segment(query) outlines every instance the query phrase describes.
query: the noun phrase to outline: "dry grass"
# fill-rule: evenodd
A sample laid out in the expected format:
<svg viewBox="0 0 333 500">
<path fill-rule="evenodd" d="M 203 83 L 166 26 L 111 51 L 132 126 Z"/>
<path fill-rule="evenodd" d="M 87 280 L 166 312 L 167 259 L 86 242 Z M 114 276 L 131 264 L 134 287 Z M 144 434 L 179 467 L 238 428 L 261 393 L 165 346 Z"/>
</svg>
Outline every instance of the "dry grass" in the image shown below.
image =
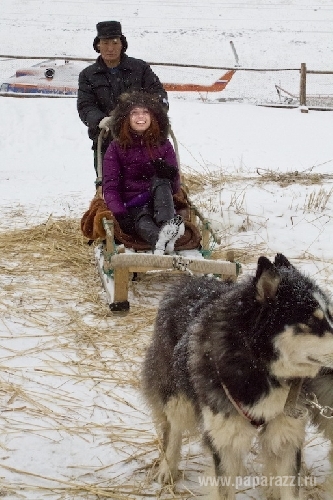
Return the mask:
<svg viewBox="0 0 333 500">
<path fill-rule="evenodd" d="M 308 172 L 309 171 L 304 172 L 294 171 L 282 173 L 274 172 L 270 170 L 266 170 L 258 169 L 257 172 L 259 177 L 257 178 L 258 182 L 265 183 L 265 184 L 271 182 L 277 183 L 280 187 L 285 187 L 293 184 L 306 185 L 322 184 L 327 180 L 333 178 L 333 176 L 328 174 L 320 174 Z"/>
<path fill-rule="evenodd" d="M 312 173 L 307 171 L 303 172 L 294 171 L 288 172 L 276 172 L 269 170 L 257 169 L 257 176 L 246 176 L 246 180 L 262 184 L 275 183 L 282 187 L 286 187 L 290 185 L 297 184 L 310 186 L 313 185 L 320 185 L 333 178 L 333 174 L 322 174 Z M 244 181 L 244 174 L 235 172 L 231 175 L 226 173 L 221 169 L 217 169 L 202 173 L 192 172 L 185 167 L 184 170 L 184 182 L 191 194 L 194 195 L 202 192 L 204 186 L 209 186 L 212 190 L 221 188 L 226 184 L 239 181 Z"/>
<path fill-rule="evenodd" d="M 321 188 L 318 190 L 313 191 L 307 195 L 305 202 L 304 211 L 313 212 L 318 211 L 323 212 L 326 208 L 327 204 L 329 201 L 333 191 L 333 188 L 326 190 L 325 188 Z"/>
</svg>

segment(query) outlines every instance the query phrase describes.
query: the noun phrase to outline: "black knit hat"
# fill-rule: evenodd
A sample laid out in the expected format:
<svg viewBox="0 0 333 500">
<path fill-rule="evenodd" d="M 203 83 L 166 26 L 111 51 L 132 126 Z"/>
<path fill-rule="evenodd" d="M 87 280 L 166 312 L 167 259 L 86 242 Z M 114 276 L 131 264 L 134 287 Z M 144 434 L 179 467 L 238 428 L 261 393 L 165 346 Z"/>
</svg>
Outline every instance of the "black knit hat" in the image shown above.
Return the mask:
<svg viewBox="0 0 333 500">
<path fill-rule="evenodd" d="M 117 139 L 119 137 L 121 126 L 123 121 L 134 107 L 142 107 L 146 108 L 154 115 L 158 122 L 160 129 L 160 138 L 163 143 L 168 137 L 170 129 L 170 124 L 166 108 L 162 104 L 160 100 L 160 96 L 140 91 L 134 91 L 130 93 L 123 93 L 120 97 L 117 106 L 111 114 L 113 118 L 111 129 L 113 137 Z"/>
<path fill-rule="evenodd" d="M 104 22 L 100 22 L 96 25 L 97 33 L 97 37 L 101 39 L 102 38 L 113 38 L 120 37 L 122 34 L 122 30 L 121 23 L 117 21 L 102 21 Z"/>
</svg>

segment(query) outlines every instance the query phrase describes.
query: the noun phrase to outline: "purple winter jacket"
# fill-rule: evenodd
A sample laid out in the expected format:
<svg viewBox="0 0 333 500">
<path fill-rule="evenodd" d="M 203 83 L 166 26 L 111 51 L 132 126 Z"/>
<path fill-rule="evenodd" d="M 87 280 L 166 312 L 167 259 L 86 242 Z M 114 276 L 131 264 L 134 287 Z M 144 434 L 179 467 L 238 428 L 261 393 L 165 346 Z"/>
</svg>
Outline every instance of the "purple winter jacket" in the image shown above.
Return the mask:
<svg viewBox="0 0 333 500">
<path fill-rule="evenodd" d="M 169 164 L 177 167 L 177 161 L 175 151 L 169 139 L 158 146 L 149 149 L 142 144 L 140 136 L 138 136 L 131 147 L 125 149 L 120 147 L 119 143 L 116 141 L 111 142 L 104 156 L 103 163 L 103 189 L 104 199 L 108 208 L 116 216 L 128 214 L 126 204 L 130 202 L 139 195 L 143 194 L 143 199 L 149 199 L 150 186 L 151 180 L 155 173 L 154 168 L 150 161 L 158 158 L 162 158 Z M 178 174 L 172 183 L 173 194 L 177 193 L 180 188 L 180 176 Z"/>
</svg>

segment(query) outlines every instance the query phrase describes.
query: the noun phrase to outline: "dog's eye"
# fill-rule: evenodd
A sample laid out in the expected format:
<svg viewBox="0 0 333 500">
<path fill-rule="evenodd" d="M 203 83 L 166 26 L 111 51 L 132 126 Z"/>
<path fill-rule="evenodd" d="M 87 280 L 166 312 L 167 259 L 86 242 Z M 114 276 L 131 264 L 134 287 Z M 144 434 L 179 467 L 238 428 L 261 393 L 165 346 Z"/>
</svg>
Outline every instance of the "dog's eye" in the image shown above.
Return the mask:
<svg viewBox="0 0 333 500">
<path fill-rule="evenodd" d="M 294 332 L 297 336 L 297 334 L 302 334 L 309 333 L 311 329 L 310 326 L 311 326 L 309 323 L 309 325 L 302 323 L 296 323 L 294 327 Z M 310 324 L 310 321 L 309 322 Z"/>
<path fill-rule="evenodd" d="M 309 319 L 308 321 L 308 325 L 314 335 L 315 334 L 321 336 L 325 334 L 325 332 L 332 330 L 331 326 L 327 320 L 322 310 L 318 309 L 317 309 Z"/>
</svg>

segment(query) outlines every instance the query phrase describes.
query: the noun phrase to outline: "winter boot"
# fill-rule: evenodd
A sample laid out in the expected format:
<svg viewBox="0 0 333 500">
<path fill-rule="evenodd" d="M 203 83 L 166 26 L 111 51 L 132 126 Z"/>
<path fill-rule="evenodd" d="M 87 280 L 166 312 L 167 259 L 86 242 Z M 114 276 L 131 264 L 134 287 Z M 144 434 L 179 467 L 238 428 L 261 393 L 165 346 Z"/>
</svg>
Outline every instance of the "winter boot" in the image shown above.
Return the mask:
<svg viewBox="0 0 333 500">
<path fill-rule="evenodd" d="M 175 216 L 175 217 L 166 222 L 161 228 L 158 237 L 153 253 L 156 255 L 164 255 L 166 252 L 166 248 L 169 243 L 177 240 L 184 233 L 185 229 L 181 216 Z M 174 243 L 170 243 L 170 247 L 174 248 Z"/>
<path fill-rule="evenodd" d="M 172 254 L 174 251 L 175 244 L 178 239 L 185 234 L 185 225 L 181 216 L 177 215 L 173 220 L 177 219 L 176 225 L 177 224 L 178 225 L 178 229 L 177 233 L 174 237 L 170 239 L 165 248 L 165 253 L 168 254 Z"/>
</svg>

